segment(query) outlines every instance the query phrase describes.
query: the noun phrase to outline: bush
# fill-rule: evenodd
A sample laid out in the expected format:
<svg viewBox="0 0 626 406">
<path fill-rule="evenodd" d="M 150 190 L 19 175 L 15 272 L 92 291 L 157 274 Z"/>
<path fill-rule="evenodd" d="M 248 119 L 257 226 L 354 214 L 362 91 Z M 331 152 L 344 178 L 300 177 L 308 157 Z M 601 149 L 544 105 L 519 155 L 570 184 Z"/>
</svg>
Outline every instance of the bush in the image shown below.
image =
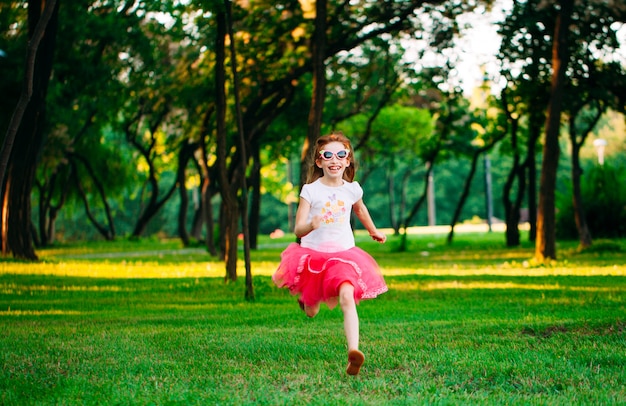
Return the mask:
<svg viewBox="0 0 626 406">
<path fill-rule="evenodd" d="M 602 166 L 595 166 L 586 171 L 581 180 L 581 192 L 588 226 L 593 238 L 622 238 L 626 236 L 626 190 L 624 186 L 624 179 L 626 179 L 626 167 L 613 167 L 606 164 Z M 577 238 L 578 234 L 575 222 L 571 190 L 568 196 L 560 196 L 557 202 L 557 217 L 556 222 L 558 238 Z"/>
</svg>

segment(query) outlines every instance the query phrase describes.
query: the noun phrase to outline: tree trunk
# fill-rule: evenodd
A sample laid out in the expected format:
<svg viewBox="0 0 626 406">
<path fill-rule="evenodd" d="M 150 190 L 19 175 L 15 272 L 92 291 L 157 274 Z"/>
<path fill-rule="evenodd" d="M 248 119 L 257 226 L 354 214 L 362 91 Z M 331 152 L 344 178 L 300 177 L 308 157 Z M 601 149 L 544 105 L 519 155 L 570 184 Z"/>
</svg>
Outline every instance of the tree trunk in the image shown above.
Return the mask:
<svg viewBox="0 0 626 406">
<path fill-rule="evenodd" d="M 580 166 L 579 147 L 575 140 L 572 143 L 572 183 L 573 193 L 572 197 L 575 221 L 579 236 L 579 248 L 586 248 L 592 246 L 592 238 L 587 224 L 582 195 L 580 183 L 581 181 L 582 169 Z"/>
<path fill-rule="evenodd" d="M 250 236 L 250 243 L 251 249 L 256 249 L 258 246 L 258 240 L 260 220 L 261 204 L 261 160 L 259 146 L 255 144 L 252 147 L 251 153 L 253 162 L 250 175 L 251 179 L 250 184 L 250 188 L 252 192 L 250 214 L 250 228 L 249 232 Z"/>
<path fill-rule="evenodd" d="M 581 182 L 582 170 L 580 163 L 580 150 L 584 143 L 588 135 L 593 129 L 604 112 L 604 108 L 598 107 L 596 113 L 592 118 L 588 126 L 581 132 L 580 141 L 577 136 L 578 131 L 575 124 L 576 118 L 579 114 L 580 110 L 570 113 L 569 134 L 572 151 L 571 153 L 572 165 L 572 174 L 573 204 L 575 220 L 579 236 L 579 248 L 583 249 L 592 246 L 592 237 L 587 223 L 580 183 Z"/>
<path fill-rule="evenodd" d="M 505 231 L 506 246 L 511 247 L 520 245 L 519 222 L 520 216 L 519 211 L 520 207 L 512 202 L 511 196 L 514 184 L 520 177 L 520 172 L 525 169 L 520 164 L 520 154 L 517 140 L 518 136 L 519 121 L 508 115 L 511 125 L 511 143 L 513 154 L 513 163 L 503 187 L 503 204 L 505 213 L 506 233 Z"/>
<path fill-rule="evenodd" d="M 454 228 L 456 224 L 459 220 L 464 204 L 469 194 L 471 188 L 471 184 L 473 179 L 476 172 L 478 161 L 482 152 L 476 151 L 472 158 L 471 164 L 470 171 L 465 181 L 463 190 L 460 197 L 451 220 L 450 227 L 450 231 L 447 237 L 447 244 L 452 244 L 454 233 Z"/>
<path fill-rule="evenodd" d="M 39 218 L 38 225 L 38 230 L 34 229 L 32 234 L 35 241 L 36 246 L 45 247 L 53 243 L 55 239 L 55 223 L 58 215 L 66 200 L 69 193 L 71 182 L 65 177 L 66 171 L 57 170 L 54 174 L 47 179 L 44 184 L 37 182 L 36 186 L 39 195 L 38 214 Z M 53 196 L 57 197 L 57 204 L 52 204 Z M 37 231 L 40 237 L 37 240 Z"/>
<path fill-rule="evenodd" d="M 176 190 L 177 186 L 177 182 L 173 183 L 162 199 L 158 199 L 159 189 L 157 178 L 152 178 L 149 180 L 150 184 L 150 192 L 151 194 L 147 205 L 140 215 L 136 223 L 132 233 L 132 237 L 140 237 L 145 231 L 149 223 L 158 213 L 168 200 L 169 200 Z"/>
<path fill-rule="evenodd" d="M 95 226 L 98 232 L 102 235 L 105 240 L 109 241 L 113 240 L 114 236 L 110 228 L 108 228 L 100 224 L 99 223 L 96 218 L 91 211 L 87 194 L 81 184 L 76 163 L 74 160 L 70 161 L 70 165 L 72 169 L 71 176 L 73 179 L 74 183 L 80 197 L 83 202 L 85 209 L 85 213 L 90 222 Z"/>
<path fill-rule="evenodd" d="M 189 202 L 188 191 L 186 187 L 186 168 L 195 151 L 198 147 L 198 143 L 185 143 L 180 148 L 178 157 L 177 180 L 180 202 L 178 220 L 178 234 L 184 246 L 189 246 L 190 240 L 189 234 L 187 230 L 187 217 Z"/>
<path fill-rule="evenodd" d="M 563 0 L 559 2 L 561 8 L 556 20 L 553 42 L 552 59 L 552 74 L 551 97 L 548 107 L 545 130 L 545 137 L 540 184 L 540 190 L 537 223 L 537 235 L 535 247 L 535 260 L 541 263 L 551 259 L 556 259 L 556 241 L 555 228 L 556 224 L 555 207 L 555 198 L 556 178 L 560 151 L 558 142 L 560 127 L 563 95 L 566 78 L 566 71 L 569 57 L 568 44 L 568 34 L 573 8 L 573 2 L 569 0 Z"/>
<path fill-rule="evenodd" d="M 213 194 L 213 189 L 211 183 L 211 175 L 206 158 L 207 157 L 206 144 L 204 137 L 202 137 L 201 144 L 202 155 L 203 159 L 201 163 L 202 178 L 201 197 L 201 205 L 202 215 L 205 225 L 206 232 L 205 245 L 210 255 L 216 257 L 218 256 L 214 235 L 213 207 L 211 202 Z"/>
<path fill-rule="evenodd" d="M 536 145 L 541 133 L 541 127 L 538 123 L 531 119 L 527 148 L 527 155 L 525 163 L 528 172 L 528 219 L 530 228 L 529 231 L 529 241 L 536 241 L 537 227 L 537 180 Z"/>
<path fill-rule="evenodd" d="M 215 53 L 216 51 L 215 72 L 215 84 L 217 148 L 217 161 L 220 192 L 222 199 L 220 210 L 220 222 L 221 252 L 225 262 L 226 272 L 225 281 L 237 281 L 237 242 L 239 211 L 236 186 L 231 184 L 226 163 L 227 153 L 226 109 L 227 105 L 225 89 L 226 80 L 225 75 L 225 38 L 227 34 L 226 11 L 221 9 L 216 15 L 217 27 Z"/>
<path fill-rule="evenodd" d="M 113 240 L 116 235 L 113 217 L 110 206 L 108 203 L 104 186 L 97 176 L 89 161 L 85 157 L 72 153 L 69 157 L 80 161 L 87 171 L 95 186 L 103 206 L 105 217 L 107 221 L 107 227 L 101 227 L 94 223 L 103 236 L 107 240 Z M 89 212 L 89 207 L 85 196 L 84 202 L 86 211 Z M 76 182 L 78 183 L 79 179 L 77 170 L 75 169 Z"/>
<path fill-rule="evenodd" d="M 390 223 L 393 229 L 396 230 L 398 229 L 398 224 L 396 216 L 395 191 L 394 177 L 395 173 L 395 160 L 393 156 L 388 159 L 390 159 L 387 173 L 387 184 L 389 204 L 388 211 L 389 209 L 389 217 Z"/>
<path fill-rule="evenodd" d="M 422 194 L 418 200 L 412 208 L 411 212 L 408 214 L 401 225 L 402 234 L 401 235 L 401 242 L 400 246 L 399 251 L 404 252 L 407 250 L 407 229 L 423 203 L 426 199 L 428 191 L 428 179 L 433 170 L 434 164 L 434 159 L 438 153 L 438 148 L 437 152 L 432 155 L 433 160 L 427 162 L 427 168 L 426 172 L 424 176 L 424 188 Z"/>
<path fill-rule="evenodd" d="M 407 205 L 407 193 L 409 185 L 409 181 L 413 171 L 412 169 L 407 169 L 404 173 L 402 178 L 401 185 L 401 197 L 400 206 L 398 212 L 399 213 L 398 217 L 401 219 L 405 218 L 406 209 Z M 400 235 L 400 222 L 396 221 L 394 228 L 394 235 L 396 236 Z M 432 172 L 431 172 L 429 176 L 432 176 Z"/>
<path fill-rule="evenodd" d="M 301 185 L 305 183 L 308 174 L 309 166 L 313 164 L 309 160 L 315 147 L 315 141 L 321 134 L 321 127 L 326 90 L 325 64 L 326 52 L 326 32 L 327 0 L 316 0 L 316 6 L 315 27 L 311 43 L 312 49 L 312 72 L 313 76 L 312 83 L 313 88 L 312 93 L 312 101 L 309 113 L 308 120 L 307 139 L 303 148 L 303 153 L 301 162 L 300 181 Z"/>
<path fill-rule="evenodd" d="M 237 65 L 237 55 L 235 47 L 235 41 L 230 40 L 231 71 L 233 76 L 233 84 L 235 103 L 235 111 L 237 120 L 238 138 L 238 145 L 240 152 L 240 179 L 237 183 L 241 184 L 242 195 L 241 199 L 242 203 L 241 217 L 242 223 L 242 230 L 244 242 L 244 253 L 246 285 L 245 296 L 246 300 L 251 301 L 255 300 L 251 270 L 250 245 L 250 236 L 249 221 L 247 175 L 247 165 L 249 145 L 246 143 L 241 104 L 239 95 L 240 95 L 239 81 Z M 223 0 L 226 8 L 227 27 L 229 38 L 234 38 L 232 27 L 231 0 Z"/>
<path fill-rule="evenodd" d="M 206 232 L 205 245 L 207 250 L 211 256 L 216 257 L 218 256 L 214 233 L 213 207 L 211 202 L 212 198 L 217 192 L 216 188 L 212 184 L 212 172 L 208 163 L 207 140 L 207 134 L 209 134 L 209 124 L 215 110 L 215 105 L 210 105 L 212 106 L 205 111 L 202 123 L 200 141 L 201 159 L 198 163 L 198 168 L 201 174 L 202 179 L 201 190 L 201 201 L 202 219 L 204 220 Z"/>
<path fill-rule="evenodd" d="M 52 68 L 58 17 L 58 3 L 53 0 L 48 1 L 30 1 L 28 5 L 29 43 L 24 87 L 3 143 L 0 164 L 0 179 L 2 183 L 2 251 L 5 255 L 11 252 L 14 257 L 31 260 L 38 259 L 33 247 L 30 199 L 37 165 L 37 158 L 43 144 L 45 119 L 45 105 L 48 85 Z"/>
</svg>

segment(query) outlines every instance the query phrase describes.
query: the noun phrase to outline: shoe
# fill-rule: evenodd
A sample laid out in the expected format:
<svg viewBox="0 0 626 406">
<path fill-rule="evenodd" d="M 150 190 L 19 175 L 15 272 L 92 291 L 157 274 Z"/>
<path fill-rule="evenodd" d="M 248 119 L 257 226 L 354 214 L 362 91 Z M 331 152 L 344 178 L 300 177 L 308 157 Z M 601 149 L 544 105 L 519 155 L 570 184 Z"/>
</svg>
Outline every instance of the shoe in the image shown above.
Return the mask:
<svg viewBox="0 0 626 406">
<path fill-rule="evenodd" d="M 346 371 L 348 375 L 356 375 L 359 373 L 360 369 L 364 362 L 365 357 L 363 353 L 358 350 L 351 350 L 348 355 L 348 359 L 349 363 Z"/>
<path fill-rule="evenodd" d="M 298 302 L 299 306 L 302 311 L 305 311 L 305 305 L 303 301 L 299 297 Z"/>
</svg>

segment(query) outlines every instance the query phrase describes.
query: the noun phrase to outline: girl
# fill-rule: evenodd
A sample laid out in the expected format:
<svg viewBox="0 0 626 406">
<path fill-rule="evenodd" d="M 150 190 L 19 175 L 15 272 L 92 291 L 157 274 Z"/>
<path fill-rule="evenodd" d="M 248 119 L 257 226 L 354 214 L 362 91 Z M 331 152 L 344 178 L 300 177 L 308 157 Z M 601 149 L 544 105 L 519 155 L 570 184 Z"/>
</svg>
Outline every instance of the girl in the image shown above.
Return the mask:
<svg viewBox="0 0 626 406">
<path fill-rule="evenodd" d="M 316 142 L 314 162 L 309 171 L 307 182 L 301 191 L 294 232 L 301 242 L 290 244 L 281 255 L 281 263 L 272 278 L 277 287 L 286 287 L 295 295 L 299 295 L 298 302 L 308 317 L 314 317 L 319 311 L 321 302 L 325 302 L 331 310 L 339 303 L 344 316 L 344 327 L 348 348 L 348 375 L 357 375 L 364 360 L 364 355 L 359 349 L 359 322 L 356 306 L 361 299 L 371 299 L 387 291 L 387 287 L 376 262 L 369 254 L 355 246 L 354 236 L 350 223 L 351 209 L 375 241 L 386 242 L 386 236 L 376 228 L 362 199 L 363 191 L 359 183 L 353 181 L 357 169 L 350 141 L 340 132 L 334 132 L 329 135 L 320 137 Z"/>
</svg>

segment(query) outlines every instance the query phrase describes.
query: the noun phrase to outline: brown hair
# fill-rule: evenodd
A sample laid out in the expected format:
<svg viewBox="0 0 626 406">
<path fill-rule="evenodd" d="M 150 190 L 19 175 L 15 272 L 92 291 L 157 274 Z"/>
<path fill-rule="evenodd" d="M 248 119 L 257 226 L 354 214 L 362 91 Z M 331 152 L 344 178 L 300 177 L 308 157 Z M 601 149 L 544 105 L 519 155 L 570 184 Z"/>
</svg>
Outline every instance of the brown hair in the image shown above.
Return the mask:
<svg viewBox="0 0 626 406">
<path fill-rule="evenodd" d="M 319 155 L 321 150 L 328 144 L 332 142 L 340 142 L 349 152 L 347 159 L 351 164 L 344 170 L 343 179 L 352 182 L 355 176 L 357 166 L 350 140 L 340 131 L 332 131 L 330 134 L 322 136 L 317 139 L 315 144 L 316 146 L 313 151 L 313 155 L 310 160 L 312 163 L 308 170 L 307 183 L 311 183 L 323 176 L 323 170 L 317 166 L 317 160 L 321 159 Z"/>
</svg>

